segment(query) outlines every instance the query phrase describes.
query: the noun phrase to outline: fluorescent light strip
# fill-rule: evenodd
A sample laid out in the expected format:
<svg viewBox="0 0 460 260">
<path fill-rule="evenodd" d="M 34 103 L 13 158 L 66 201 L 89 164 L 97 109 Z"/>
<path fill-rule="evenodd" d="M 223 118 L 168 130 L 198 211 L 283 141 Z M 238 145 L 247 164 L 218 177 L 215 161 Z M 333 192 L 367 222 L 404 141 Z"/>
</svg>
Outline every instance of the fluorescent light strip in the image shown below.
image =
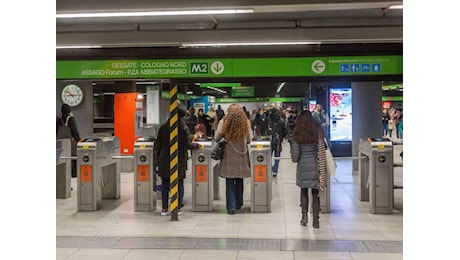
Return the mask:
<svg viewBox="0 0 460 260">
<path fill-rule="evenodd" d="M 389 9 L 403 9 L 403 5 L 391 5 L 390 4 Z"/>
<path fill-rule="evenodd" d="M 131 17 L 154 16 L 169 16 L 192 15 L 202 15 L 225 14 L 233 14 L 254 13 L 254 9 L 223 9 L 221 10 L 186 10 L 158 11 L 136 12 L 120 12 L 98 13 L 80 13 L 60 14 L 56 14 L 56 18 L 60 19 L 67 18 L 95 18 L 118 17 Z"/>
<path fill-rule="evenodd" d="M 182 43 L 181 45 L 184 47 L 210 47 L 229 46 L 260 46 L 281 45 L 310 45 L 319 44 L 322 42 L 302 41 L 287 41 L 283 42 L 225 42 L 203 43 Z"/>
<path fill-rule="evenodd" d="M 102 46 L 96 45 L 76 45 L 72 46 L 68 45 L 70 46 L 56 46 L 56 49 L 83 49 L 98 48 L 102 48 Z"/>
<path fill-rule="evenodd" d="M 282 82 L 278 88 L 276 92 L 277 93 L 279 93 L 286 83 L 287 82 Z"/>
<path fill-rule="evenodd" d="M 217 91 L 221 93 L 222 93 L 226 94 L 227 92 L 220 89 L 209 86 L 207 86 L 207 88 Z"/>
</svg>

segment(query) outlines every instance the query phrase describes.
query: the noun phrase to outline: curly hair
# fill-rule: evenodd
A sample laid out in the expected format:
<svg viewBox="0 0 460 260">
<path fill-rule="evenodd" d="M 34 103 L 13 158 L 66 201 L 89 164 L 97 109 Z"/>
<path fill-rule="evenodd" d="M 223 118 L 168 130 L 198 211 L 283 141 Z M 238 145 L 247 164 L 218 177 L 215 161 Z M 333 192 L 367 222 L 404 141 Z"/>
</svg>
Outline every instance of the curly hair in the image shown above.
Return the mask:
<svg viewBox="0 0 460 260">
<path fill-rule="evenodd" d="M 222 130 L 223 135 L 224 135 L 226 140 L 241 140 L 245 137 L 249 135 L 249 121 L 247 117 L 245 112 L 241 106 L 237 104 L 231 104 L 227 110 L 227 114 L 224 119 Z"/>
</svg>

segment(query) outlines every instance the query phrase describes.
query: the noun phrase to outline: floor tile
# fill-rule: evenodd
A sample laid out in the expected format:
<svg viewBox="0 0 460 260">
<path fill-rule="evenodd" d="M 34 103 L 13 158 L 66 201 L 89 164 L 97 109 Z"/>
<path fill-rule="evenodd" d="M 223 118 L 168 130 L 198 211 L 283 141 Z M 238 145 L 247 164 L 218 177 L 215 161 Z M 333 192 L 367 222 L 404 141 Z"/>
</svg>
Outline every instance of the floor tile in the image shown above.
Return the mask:
<svg viewBox="0 0 460 260">
<path fill-rule="evenodd" d="M 149 260 L 153 259 L 158 260 L 175 260 L 179 259 L 182 254 L 184 250 L 177 250 L 155 249 L 133 249 L 122 259 L 125 260 Z"/>
<path fill-rule="evenodd" d="M 217 259 L 222 260 L 233 260 L 237 259 L 237 256 L 238 252 L 233 250 L 184 250 L 184 252 L 183 253 L 179 259 L 182 260 L 196 259 L 205 260 L 213 260 Z"/>
</svg>

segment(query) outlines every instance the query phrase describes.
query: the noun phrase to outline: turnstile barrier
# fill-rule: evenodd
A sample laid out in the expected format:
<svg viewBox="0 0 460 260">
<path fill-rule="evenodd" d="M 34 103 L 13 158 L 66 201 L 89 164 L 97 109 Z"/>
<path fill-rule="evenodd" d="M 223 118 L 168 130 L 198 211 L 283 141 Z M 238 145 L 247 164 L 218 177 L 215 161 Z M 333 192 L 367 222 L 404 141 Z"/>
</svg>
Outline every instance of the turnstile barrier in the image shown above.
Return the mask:
<svg viewBox="0 0 460 260">
<path fill-rule="evenodd" d="M 154 171 L 154 167 L 156 164 L 156 159 L 154 147 L 155 138 L 151 137 L 152 138 L 139 138 L 135 141 L 134 146 L 134 211 L 154 211 L 156 208 L 156 193 L 154 189 L 156 185 L 156 177 Z"/>
<path fill-rule="evenodd" d="M 320 209 L 322 213 L 330 213 L 331 211 L 330 203 L 331 193 L 331 189 L 330 174 L 326 172 L 325 177 L 326 182 L 326 186 L 324 189 L 324 191 L 319 193 L 320 199 Z M 308 201 L 313 201 L 311 200 L 310 200 Z"/>
<path fill-rule="evenodd" d="M 207 141 L 196 141 L 199 145 L 199 149 L 192 150 L 192 211 L 203 212 L 210 212 L 213 210 L 214 186 L 214 167 L 217 162 L 211 159 L 212 141 L 205 140 Z"/>
<path fill-rule="evenodd" d="M 71 154 L 71 143 L 70 139 L 57 139 L 56 142 L 56 199 L 66 199 L 71 197 L 71 160 L 65 159 L 60 158 L 62 157 L 70 158 Z"/>
<path fill-rule="evenodd" d="M 271 212 L 272 186 L 271 163 L 272 165 L 270 137 L 266 136 L 255 136 L 249 146 L 251 162 L 251 212 Z"/>
<path fill-rule="evenodd" d="M 371 213 L 392 214 L 393 210 L 394 197 L 393 194 L 393 144 L 388 138 L 369 138 L 366 140 L 360 138 L 359 148 L 360 158 L 363 155 L 367 156 L 367 159 L 360 159 L 359 169 L 361 181 L 360 194 L 360 200 L 369 200 L 370 208 Z"/>
<path fill-rule="evenodd" d="M 101 199 L 120 199 L 120 161 L 112 158 L 120 154 L 120 145 L 118 137 L 104 137 L 102 138 L 87 138 L 80 141 L 77 145 L 77 172 L 78 174 L 77 183 L 78 211 L 95 211 L 101 209 Z"/>
</svg>

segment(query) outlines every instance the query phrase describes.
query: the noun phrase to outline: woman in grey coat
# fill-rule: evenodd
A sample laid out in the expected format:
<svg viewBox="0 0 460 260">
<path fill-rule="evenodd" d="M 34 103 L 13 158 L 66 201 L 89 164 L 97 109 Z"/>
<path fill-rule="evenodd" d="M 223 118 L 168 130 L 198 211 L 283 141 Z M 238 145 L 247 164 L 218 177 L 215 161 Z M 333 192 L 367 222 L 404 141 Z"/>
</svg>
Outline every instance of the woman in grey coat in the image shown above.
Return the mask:
<svg viewBox="0 0 460 260">
<path fill-rule="evenodd" d="M 320 208 L 319 191 L 323 191 L 325 184 L 325 151 L 324 132 L 320 124 L 315 120 L 310 111 L 306 110 L 301 112 L 297 119 L 296 125 L 291 140 L 291 157 L 292 161 L 297 163 L 296 176 L 296 185 L 301 188 L 301 199 L 302 217 L 300 223 L 306 227 L 308 220 L 308 189 L 312 188 L 313 206 L 313 228 L 319 228 L 319 212 Z"/>
<path fill-rule="evenodd" d="M 226 178 L 226 205 L 228 214 L 235 214 L 235 210 L 241 208 L 243 204 L 243 178 L 251 177 L 248 145 L 252 139 L 252 134 L 249 120 L 241 106 L 237 104 L 233 104 L 228 108 L 227 113 L 219 123 L 216 130 L 215 139 L 217 142 L 224 137 L 226 144 L 224 152 L 224 157 L 219 163 L 218 168 L 220 176 Z"/>
</svg>

